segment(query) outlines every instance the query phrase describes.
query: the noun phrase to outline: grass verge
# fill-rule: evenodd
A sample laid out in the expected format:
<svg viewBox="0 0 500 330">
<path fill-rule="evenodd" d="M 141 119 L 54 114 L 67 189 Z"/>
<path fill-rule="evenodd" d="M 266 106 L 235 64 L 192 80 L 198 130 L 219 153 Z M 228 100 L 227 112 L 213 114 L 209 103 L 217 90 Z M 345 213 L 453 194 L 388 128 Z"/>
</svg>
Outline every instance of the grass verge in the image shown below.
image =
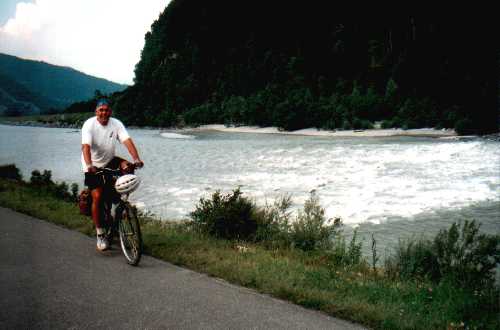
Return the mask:
<svg viewBox="0 0 500 330">
<path fill-rule="evenodd" d="M 145 217 L 141 219 L 146 253 L 155 257 L 244 286 L 287 300 L 306 307 L 323 311 L 331 315 L 354 321 L 374 328 L 385 329 L 500 329 L 500 321 L 498 317 L 498 293 L 472 291 L 456 287 L 445 281 L 437 283 L 420 279 L 410 280 L 391 279 L 365 265 L 354 267 L 335 267 L 328 255 L 319 251 L 305 252 L 297 249 L 283 248 L 270 249 L 257 244 L 212 238 L 199 232 L 186 223 L 159 221 Z M 89 235 L 93 233 L 93 226 L 90 219 L 79 214 L 77 206 L 73 203 L 61 200 L 36 187 L 19 181 L 0 178 L 0 205 Z"/>
</svg>

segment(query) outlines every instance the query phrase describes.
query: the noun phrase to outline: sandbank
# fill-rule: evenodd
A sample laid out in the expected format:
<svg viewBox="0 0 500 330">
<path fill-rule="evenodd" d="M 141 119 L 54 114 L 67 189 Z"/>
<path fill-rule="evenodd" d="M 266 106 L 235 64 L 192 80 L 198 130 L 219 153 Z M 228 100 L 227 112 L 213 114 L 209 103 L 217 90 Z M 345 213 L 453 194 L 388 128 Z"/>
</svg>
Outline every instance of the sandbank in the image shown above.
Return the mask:
<svg viewBox="0 0 500 330">
<path fill-rule="evenodd" d="M 387 129 L 381 129 L 351 130 L 325 130 L 313 128 L 304 129 L 293 131 L 286 131 L 280 130 L 276 127 L 241 126 L 228 126 L 216 124 L 212 125 L 204 125 L 194 128 L 186 128 L 182 130 L 183 132 L 206 131 L 213 131 L 239 133 L 270 134 L 296 135 L 307 136 L 343 137 L 383 137 L 400 136 L 423 137 L 433 137 L 437 138 L 446 137 L 453 137 L 457 136 L 456 132 L 452 129 L 440 129 L 428 128 L 410 129 L 404 130 L 399 128 Z"/>
</svg>

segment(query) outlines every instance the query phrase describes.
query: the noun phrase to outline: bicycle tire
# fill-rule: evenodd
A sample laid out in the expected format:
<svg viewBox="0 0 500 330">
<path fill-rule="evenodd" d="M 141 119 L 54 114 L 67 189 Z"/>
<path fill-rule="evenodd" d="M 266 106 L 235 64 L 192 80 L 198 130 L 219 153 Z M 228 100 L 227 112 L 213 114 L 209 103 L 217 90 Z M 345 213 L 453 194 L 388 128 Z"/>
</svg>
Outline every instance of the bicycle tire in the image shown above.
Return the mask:
<svg viewBox="0 0 500 330">
<path fill-rule="evenodd" d="M 136 210 L 130 204 L 126 203 L 123 209 L 120 213 L 121 217 L 120 218 L 118 229 L 120 239 L 120 243 L 122 251 L 128 264 L 134 266 L 138 265 L 142 255 L 143 245 L 139 221 L 137 217 Z"/>
</svg>

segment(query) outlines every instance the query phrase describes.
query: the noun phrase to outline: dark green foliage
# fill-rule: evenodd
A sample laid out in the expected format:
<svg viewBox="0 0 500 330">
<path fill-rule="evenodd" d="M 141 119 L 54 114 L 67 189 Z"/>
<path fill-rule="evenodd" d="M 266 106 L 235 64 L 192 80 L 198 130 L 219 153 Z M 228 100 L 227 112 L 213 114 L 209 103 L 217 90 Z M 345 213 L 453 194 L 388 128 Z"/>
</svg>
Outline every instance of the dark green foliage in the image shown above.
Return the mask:
<svg viewBox="0 0 500 330">
<path fill-rule="evenodd" d="M 227 239 L 241 239 L 243 240 L 252 238 L 255 234 L 257 230 L 257 223 L 252 216 L 255 207 L 254 203 L 242 196 L 242 193 L 239 188 L 230 193 L 225 195 L 217 191 L 212 195 L 211 199 L 207 199 L 201 198 L 194 211 L 190 214 L 192 218 L 202 231 L 214 236 Z"/>
<path fill-rule="evenodd" d="M 72 183 L 71 186 L 71 197 L 75 202 L 78 201 L 79 189 L 79 188 L 78 184 L 74 183 Z"/>
<path fill-rule="evenodd" d="M 44 170 L 42 174 L 39 170 L 34 170 L 30 179 L 30 184 L 37 186 L 48 186 L 53 184 L 53 181 L 51 180 L 52 174 L 50 170 Z"/>
<path fill-rule="evenodd" d="M 488 49 L 484 38 L 476 38 L 488 28 L 479 24 L 466 24 L 450 16 L 420 15 L 402 15 L 389 10 L 377 14 L 375 21 L 368 21 L 362 15 L 337 8 L 333 11 L 328 2 L 309 4 L 289 3 L 285 9 L 277 2 L 254 2 L 174 0 L 167 7 L 146 35 L 144 48 L 135 69 L 135 86 L 128 88 L 117 104 L 117 108 L 131 124 L 157 125 L 157 116 L 163 116 L 163 123 L 175 124 L 177 116 L 188 115 L 186 122 L 215 122 L 230 124 L 275 125 L 287 130 L 308 127 L 336 128 L 369 127 L 358 123 L 401 117 L 395 124 L 406 128 L 426 126 L 454 127 L 456 121 L 444 125 L 450 112 L 456 114 L 456 120 L 469 114 L 475 131 L 484 132 L 498 129 L 495 118 L 497 91 L 496 77 L 491 68 L 496 66 L 495 54 Z M 335 93 L 337 100 L 328 106 L 324 101 Z"/>
<path fill-rule="evenodd" d="M 13 180 L 20 181 L 22 180 L 22 176 L 19 169 L 14 165 L 16 164 L 9 164 L 5 165 L 0 165 L 0 177 L 3 178 L 11 179 Z"/>
<path fill-rule="evenodd" d="M 461 135 L 472 134 L 476 131 L 475 126 L 474 128 L 473 123 L 470 119 L 466 118 L 463 118 L 456 121 L 454 127 L 457 133 Z"/>
<path fill-rule="evenodd" d="M 68 201 L 76 201 L 77 197 L 78 190 L 78 186 L 76 184 L 72 184 L 70 193 L 69 188 L 67 182 L 52 182 L 52 174 L 50 170 L 44 170 L 42 174 L 39 170 L 34 170 L 30 179 L 30 185 L 37 187 L 41 191 L 52 195 L 57 198 Z"/>
<path fill-rule="evenodd" d="M 200 124 L 219 123 L 224 122 L 224 116 L 214 104 L 210 103 L 207 103 L 191 109 L 185 113 L 184 118 L 185 122 L 189 124 Z"/>
<path fill-rule="evenodd" d="M 318 197 L 313 194 L 311 194 L 310 198 L 305 202 L 303 210 L 299 212 L 297 218 L 292 224 L 290 234 L 292 245 L 295 247 L 305 251 L 318 250 L 327 250 L 331 249 L 334 237 L 337 233 L 341 225 L 340 219 L 335 219 L 332 224 L 324 215 L 324 209 L 320 206 Z"/>
<path fill-rule="evenodd" d="M 495 235 L 479 234 L 479 227 L 481 226 L 474 221 L 466 221 L 461 224 L 454 223 L 448 230 L 441 230 L 434 240 L 434 248 L 437 262 L 441 277 L 450 279 L 465 287 L 476 287 L 480 288 L 494 283 L 494 272 L 495 268 L 500 262 L 500 235 Z"/>
<path fill-rule="evenodd" d="M 80 102 L 76 102 L 70 105 L 66 108 L 65 108 L 63 112 L 66 113 L 77 113 L 94 112 L 96 107 L 96 99 L 91 99 L 89 100 Z"/>
<path fill-rule="evenodd" d="M 331 221 L 325 218 L 323 209 L 319 204 L 318 198 L 312 194 L 296 218 L 292 220 L 290 211 L 291 201 L 290 196 L 285 196 L 276 200 L 272 206 L 258 207 L 248 199 L 241 196 L 242 192 L 238 188 L 231 193 L 224 195 L 217 191 L 208 199 L 201 198 L 195 209 L 191 214 L 194 223 L 201 231 L 220 238 L 246 240 L 259 242 L 270 248 L 294 248 L 306 251 L 329 251 L 333 249 L 339 264 L 346 265 L 358 264 L 361 259 L 361 244 L 356 242 L 356 234 L 348 248 L 339 234 L 342 224 L 338 218 Z"/>
<path fill-rule="evenodd" d="M 335 222 L 338 228 L 333 239 L 333 243 L 332 247 L 328 252 L 328 256 L 330 264 L 334 268 L 341 267 L 345 268 L 359 266 L 363 261 L 361 249 L 362 249 L 362 242 L 358 240 L 357 235 L 357 231 L 355 230 L 349 244 L 347 244 L 345 237 L 341 232 L 340 227 L 342 224 L 338 218 Z"/>
<path fill-rule="evenodd" d="M 418 277 L 428 277 L 433 280 L 439 280 L 440 278 L 439 268 L 433 248 L 432 242 L 424 239 L 411 239 L 407 240 L 400 240 L 394 254 L 385 260 L 385 270 L 387 275 L 392 278 L 397 277 L 408 279 Z"/>
<path fill-rule="evenodd" d="M 400 241 L 396 254 L 386 259 L 385 270 L 390 277 L 412 278 L 416 277 L 427 278 L 434 281 L 450 281 L 461 287 L 476 289 L 491 287 L 494 282 L 494 271 L 500 260 L 500 235 L 479 234 L 479 225 L 472 221 L 466 221 L 461 224 L 454 223 L 449 229 L 440 231 L 433 241 L 423 239 L 417 240 Z"/>
<path fill-rule="evenodd" d="M 253 215 L 258 223 L 258 228 L 256 234 L 256 241 L 262 242 L 266 246 L 271 248 L 284 247 L 290 247 L 292 244 L 290 235 L 291 225 L 291 215 L 290 208 L 292 204 L 291 197 L 287 195 L 277 199 L 272 205 L 267 205 L 264 207 L 256 208 Z"/>
</svg>

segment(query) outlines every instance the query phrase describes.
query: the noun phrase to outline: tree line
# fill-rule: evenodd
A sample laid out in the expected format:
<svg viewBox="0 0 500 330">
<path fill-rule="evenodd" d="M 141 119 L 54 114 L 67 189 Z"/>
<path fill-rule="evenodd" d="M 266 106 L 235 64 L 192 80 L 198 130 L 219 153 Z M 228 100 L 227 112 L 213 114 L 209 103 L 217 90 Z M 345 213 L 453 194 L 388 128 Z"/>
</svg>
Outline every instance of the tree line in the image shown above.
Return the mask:
<svg viewBox="0 0 500 330">
<path fill-rule="evenodd" d="M 332 8 L 328 2 L 291 3 L 255 1 L 237 2 L 224 0 L 205 2 L 190 0 L 172 0 L 145 36 L 145 44 L 135 70 L 134 85 L 113 96 L 113 105 L 120 118 L 130 124 L 155 126 L 212 123 L 271 125 L 288 130 L 310 127 L 334 129 L 368 128 L 376 121 L 382 121 L 385 127 L 415 128 L 428 126 L 454 128 L 463 133 L 473 132 L 484 133 L 498 131 L 498 113 L 497 52 L 490 47 L 485 23 L 468 23 L 448 15 L 399 15 L 389 11 L 369 20 L 358 12 Z"/>
</svg>

